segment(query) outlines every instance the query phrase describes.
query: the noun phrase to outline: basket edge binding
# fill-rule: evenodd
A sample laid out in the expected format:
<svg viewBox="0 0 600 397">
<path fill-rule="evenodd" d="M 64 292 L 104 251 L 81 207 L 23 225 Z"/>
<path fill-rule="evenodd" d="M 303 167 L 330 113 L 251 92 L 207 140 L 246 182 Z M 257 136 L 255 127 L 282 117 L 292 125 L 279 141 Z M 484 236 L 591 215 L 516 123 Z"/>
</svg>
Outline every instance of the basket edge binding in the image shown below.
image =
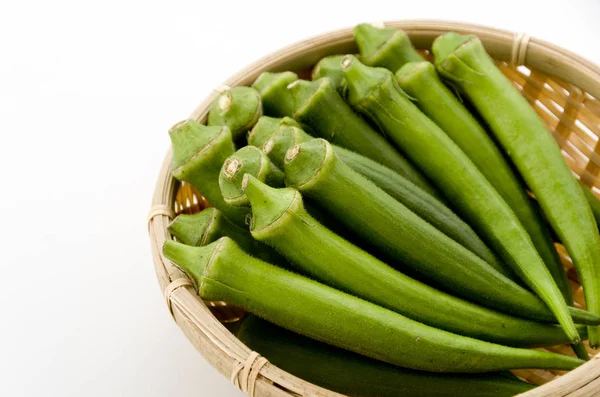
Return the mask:
<svg viewBox="0 0 600 397">
<path fill-rule="evenodd" d="M 162 256 L 161 247 L 168 237 L 167 226 L 172 216 L 175 184 L 171 174 L 171 150 L 169 150 L 163 163 L 154 193 L 148 223 L 153 258 L 158 279 L 169 309 L 177 323 L 196 348 L 206 359 L 245 393 L 262 397 L 307 396 L 335 397 L 341 395 L 306 382 L 270 364 L 245 346 L 214 318 L 209 310 L 189 287 L 193 285 L 185 274 Z M 516 64 L 523 64 L 578 86 L 584 86 L 591 95 L 600 98 L 600 68 L 577 55 L 548 43 L 528 36 L 472 24 L 429 20 L 385 21 L 386 26 L 406 30 L 417 48 L 429 48 L 434 38 L 448 31 L 478 35 L 493 58 Z M 270 54 L 238 72 L 223 84 L 230 86 L 250 85 L 261 72 L 303 68 L 312 65 L 322 56 L 336 52 L 342 53 L 352 51 L 354 47 L 352 28 L 345 28 L 300 41 Z M 522 397 L 561 396 L 576 395 L 589 396 L 600 388 L 600 353 L 589 362 L 561 377 L 522 395 Z M 191 113 L 190 118 L 202 122 L 206 117 L 209 106 L 218 93 L 214 91 Z"/>
</svg>

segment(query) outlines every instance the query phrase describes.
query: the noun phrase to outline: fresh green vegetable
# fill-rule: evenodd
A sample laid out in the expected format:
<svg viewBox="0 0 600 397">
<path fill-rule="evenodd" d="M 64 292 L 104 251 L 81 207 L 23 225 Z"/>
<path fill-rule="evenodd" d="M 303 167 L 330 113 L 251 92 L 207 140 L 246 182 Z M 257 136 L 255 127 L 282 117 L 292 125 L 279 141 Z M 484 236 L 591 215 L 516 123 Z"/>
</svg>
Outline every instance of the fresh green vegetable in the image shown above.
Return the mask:
<svg viewBox="0 0 600 397">
<path fill-rule="evenodd" d="M 423 61 L 424 59 L 414 48 L 408 36 L 404 31 L 391 28 L 380 28 L 367 23 L 363 23 L 355 27 L 354 32 L 354 37 L 359 49 L 361 56 L 361 61 L 365 64 L 371 66 L 383 67 L 392 71 L 396 71 L 407 62 L 414 62 Z"/>
<path fill-rule="evenodd" d="M 302 336 L 274 325 L 256 316 L 251 315 L 243 321 L 237 334 L 238 338 L 247 346 L 268 359 L 271 363 L 284 370 L 307 381 L 334 391 L 357 397 L 395 397 L 399 396 L 422 397 L 509 397 L 532 389 L 536 386 L 521 381 L 494 374 L 468 375 L 446 375 L 416 371 L 400 368 L 361 356 Z"/>
<path fill-rule="evenodd" d="M 341 70 L 341 61 L 344 57 L 344 55 L 333 55 L 322 58 L 314 67 L 311 76 L 311 80 L 317 80 L 325 77 L 329 78 L 332 84 L 341 97 L 344 97 L 346 88 L 346 84 L 344 76 Z"/>
<path fill-rule="evenodd" d="M 230 238 L 224 237 L 205 247 L 192 247 L 172 241 L 166 241 L 162 251 L 166 257 L 184 269 L 195 281 L 201 298 L 208 300 L 226 301 L 287 329 L 324 342 L 404 367 L 435 372 L 483 372 L 522 368 L 548 368 L 570 370 L 580 365 L 583 361 L 567 356 L 534 350 L 511 348 L 453 334 L 427 326 L 368 302 L 254 258 L 246 254 Z M 261 220 L 253 219 L 255 230 L 260 230 Z"/>
<path fill-rule="evenodd" d="M 522 347 L 546 346 L 565 343 L 570 341 L 558 326 L 542 324 L 512 317 L 487 309 L 437 290 L 397 271 L 324 227 L 306 212 L 299 192 L 291 188 L 277 189 L 268 186 L 247 173 L 244 177 L 245 191 L 251 203 L 253 221 L 250 232 L 254 238 L 272 247 L 314 279 L 328 285 L 396 312 L 421 323 L 457 334 L 504 345 Z"/>
<path fill-rule="evenodd" d="M 292 116 L 294 109 L 294 103 L 286 86 L 299 79 L 296 74 L 288 71 L 279 73 L 263 72 L 251 86 L 259 92 L 262 99 L 263 110 L 266 115 L 275 117 Z"/>
<path fill-rule="evenodd" d="M 184 244 L 192 246 L 205 246 L 217 240 L 222 237 L 227 236 L 233 240 L 247 253 L 255 257 L 286 268 L 290 268 L 289 263 L 279 254 L 268 246 L 254 239 L 247 228 L 245 229 L 237 226 L 228 221 L 219 210 L 213 207 L 209 207 L 198 213 L 190 215 L 186 214 L 180 214 L 172 221 L 168 228 L 171 235 Z"/>
<path fill-rule="evenodd" d="M 300 124 L 298 123 L 291 117 L 275 118 L 267 116 L 262 116 L 255 125 L 248 135 L 248 144 L 257 147 L 262 147 L 264 143 L 275 131 L 275 130 L 281 126 L 293 126 L 301 128 Z"/>
<path fill-rule="evenodd" d="M 502 264 L 470 227 L 441 202 L 405 178 L 386 167 L 372 160 L 346 149 L 332 145 L 334 153 L 351 168 L 355 171 L 369 179 L 379 187 L 428 222 L 450 237 L 475 253 L 502 273 L 512 278 L 516 277 L 512 271 L 507 266 Z M 271 158 L 281 169 L 283 166 L 285 154 L 290 147 L 313 139 L 300 128 L 279 128 L 265 143 L 264 148 Z"/>
<path fill-rule="evenodd" d="M 304 125 L 308 125 L 318 135 L 337 145 L 349 149 L 374 160 L 390 168 L 419 186 L 431 193 L 436 194 L 434 189 L 426 178 L 364 120 L 356 114 L 352 110 L 339 95 L 328 77 L 315 81 L 298 80 L 289 86 L 289 91 L 294 101 L 296 111 L 292 116 Z"/>
<path fill-rule="evenodd" d="M 489 126 L 491 130 L 536 197 L 552 226 L 571 255 L 582 282 L 588 310 L 596 314 L 600 314 L 600 236 L 591 209 L 560 152 L 559 147 L 548 132 L 543 122 L 523 97 L 495 65 L 485 50 L 480 40 L 473 36 L 463 36 L 453 32 L 437 38 L 433 46 L 437 68 L 441 75 L 449 79 L 463 91 Z M 591 347 L 600 347 L 600 327 L 589 329 Z"/>
<path fill-rule="evenodd" d="M 250 87 L 238 86 L 222 91 L 215 99 L 210 107 L 208 115 L 208 126 L 227 126 L 230 130 L 234 140 L 242 136 L 255 125 L 258 120 L 262 115 L 262 108 L 261 97 L 259 93 L 256 89 Z"/>
<path fill-rule="evenodd" d="M 252 146 L 246 146 L 236 152 L 225 160 L 219 176 L 219 185 L 225 202 L 231 205 L 240 206 L 246 206 L 250 204 L 242 189 L 242 180 L 245 174 L 252 175 L 271 186 L 280 187 L 284 186 L 284 176 L 282 171 L 275 166 L 263 151 L 256 147 Z"/>
<path fill-rule="evenodd" d="M 395 75 L 401 89 L 414 99 L 416 105 L 448 135 L 472 161 L 511 208 L 529 235 L 534 245 L 568 304 L 572 304 L 572 293 L 567 276 L 562 265 L 550 233 L 538 210 L 527 193 L 526 188 L 496 145 L 476 119 L 442 82 L 437 73 L 434 65 L 428 62 L 415 62 L 404 65 Z"/>
<path fill-rule="evenodd" d="M 209 202 L 212 206 L 220 210 L 230 221 L 243 226 L 250 209 L 231 206 L 225 202 L 221 193 L 218 181 L 221 168 L 223 163 L 235 151 L 229 127 L 204 126 L 193 120 L 185 120 L 173 126 L 169 132 L 171 140 L 173 153 L 172 160 L 172 173 L 175 178 L 189 183 L 199 191 Z"/>
<path fill-rule="evenodd" d="M 315 139 L 290 148 L 286 156 L 285 169 L 286 184 L 295 188 L 325 207 L 330 214 L 373 246 L 439 283 L 456 294 L 477 302 L 487 307 L 522 317 L 553 322 L 554 317 L 545 304 L 532 294 L 501 274 L 477 256 L 426 222 L 364 177 L 353 171 L 335 156 L 331 145 L 324 139 Z M 574 317 L 599 318 L 573 308 L 569 308 Z M 278 209 L 272 208 L 273 213 Z"/>
<path fill-rule="evenodd" d="M 468 221 L 474 228 L 532 290 L 536 292 L 552 311 L 572 342 L 578 342 L 579 338 L 565 300 L 526 231 L 513 211 L 498 192 L 460 148 L 432 121 L 419 110 L 399 87 L 395 77 L 389 70 L 365 66 L 350 55 L 343 61 L 342 68 L 348 82 L 348 100 L 354 107 L 377 123 L 390 139 L 407 153 L 410 157 L 437 186 L 462 217 Z"/>
<path fill-rule="evenodd" d="M 586 186 L 580 183 L 582 189 L 584 193 L 586 199 L 591 209 L 597 225 L 600 225 L 600 201 L 590 189 Z"/>
</svg>

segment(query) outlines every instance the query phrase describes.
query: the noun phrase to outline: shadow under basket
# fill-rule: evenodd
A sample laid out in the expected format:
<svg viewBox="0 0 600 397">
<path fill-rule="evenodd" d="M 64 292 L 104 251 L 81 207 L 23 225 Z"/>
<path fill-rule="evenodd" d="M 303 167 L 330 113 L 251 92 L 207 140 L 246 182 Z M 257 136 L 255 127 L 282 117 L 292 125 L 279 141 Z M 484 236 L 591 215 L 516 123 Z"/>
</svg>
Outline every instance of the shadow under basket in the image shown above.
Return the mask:
<svg viewBox="0 0 600 397">
<path fill-rule="evenodd" d="M 600 67 L 568 51 L 525 35 L 469 24 L 435 21 L 395 21 L 384 23 L 388 27 L 402 29 L 408 33 L 415 47 L 426 53 L 435 38 L 449 31 L 478 35 L 488 52 L 497 62 L 501 70 L 514 84 L 539 114 L 562 149 L 562 153 L 574 174 L 597 195 L 600 191 L 600 100 Z M 149 220 L 149 232 L 156 273 L 168 306 L 176 322 L 199 352 L 219 371 L 231 379 L 235 385 L 250 396 L 271 397 L 306 396 L 340 396 L 340 394 L 321 388 L 296 377 L 267 362 L 240 342 L 222 323 L 238 321 L 245 313 L 222 302 L 204 302 L 200 300 L 187 276 L 162 256 L 161 249 L 165 240 L 171 238 L 167 230 L 168 223 L 176 214 L 198 212 L 208 205 L 191 186 L 177 182 L 171 174 L 171 152 L 169 151 L 164 161 L 155 190 Z M 292 70 L 304 76 L 319 59 L 327 55 L 357 53 L 351 27 L 304 40 L 273 53 L 244 69 L 224 83 L 229 86 L 250 85 L 261 72 Z M 527 370 L 513 371 L 518 377 L 541 386 L 520 396 L 527 397 L 584 397 L 600 395 L 600 353 L 587 348 L 594 356 L 589 362 L 568 373 L 561 371 Z M 557 245 L 573 288 L 576 305 L 581 308 L 584 304 L 582 289 L 577 275 L 563 246 Z M 211 102 L 217 94 L 213 92 L 189 117 L 204 123 Z M 561 345 L 546 350 L 573 355 L 569 346 Z"/>
</svg>

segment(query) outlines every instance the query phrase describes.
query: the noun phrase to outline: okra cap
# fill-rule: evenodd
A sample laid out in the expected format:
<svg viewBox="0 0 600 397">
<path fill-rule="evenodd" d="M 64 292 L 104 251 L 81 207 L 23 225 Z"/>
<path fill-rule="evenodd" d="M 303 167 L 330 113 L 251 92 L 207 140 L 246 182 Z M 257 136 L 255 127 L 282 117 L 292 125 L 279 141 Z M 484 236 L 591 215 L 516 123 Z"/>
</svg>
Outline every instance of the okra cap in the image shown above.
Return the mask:
<svg viewBox="0 0 600 397">
<path fill-rule="evenodd" d="M 195 214 L 180 214 L 169 224 L 168 229 L 169 233 L 182 243 L 191 246 L 199 246 L 204 245 L 217 217 L 221 217 L 222 215 L 218 210 L 212 207 L 209 207 Z"/>
<path fill-rule="evenodd" d="M 208 115 L 208 125 L 213 126 L 219 126 L 223 125 L 229 127 L 234 140 L 242 135 L 254 125 L 262 115 L 262 106 L 260 93 L 255 88 L 240 86 L 228 89 L 220 93 L 212 103 Z"/>
<path fill-rule="evenodd" d="M 173 152 L 172 161 L 173 175 L 179 179 L 184 179 L 188 171 L 193 169 L 195 163 L 203 161 L 203 155 L 209 153 L 211 148 L 222 144 L 233 147 L 232 137 L 229 128 L 225 126 L 205 126 L 193 120 L 185 120 L 174 125 L 169 131 Z"/>
</svg>

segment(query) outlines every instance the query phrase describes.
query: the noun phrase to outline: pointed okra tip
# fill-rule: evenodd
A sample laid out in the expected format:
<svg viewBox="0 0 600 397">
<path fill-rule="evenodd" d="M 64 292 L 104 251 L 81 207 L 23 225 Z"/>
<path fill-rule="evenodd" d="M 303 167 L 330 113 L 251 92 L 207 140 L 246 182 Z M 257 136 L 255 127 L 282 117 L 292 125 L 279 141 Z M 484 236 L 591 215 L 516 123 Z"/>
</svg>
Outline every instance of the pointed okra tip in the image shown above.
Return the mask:
<svg viewBox="0 0 600 397">
<path fill-rule="evenodd" d="M 375 91 L 388 80 L 393 78 L 392 74 L 389 70 L 382 68 L 369 67 L 360 62 L 356 57 L 348 54 L 341 62 L 342 70 L 347 82 L 347 97 L 348 101 L 351 105 L 355 105 Z"/>
<path fill-rule="evenodd" d="M 309 187 L 311 183 L 317 181 L 321 172 L 327 169 L 333 154 L 331 145 L 326 140 L 318 138 L 310 140 L 293 146 L 286 152 L 285 159 L 284 170 L 286 181 L 286 185 L 294 187 L 299 190 Z"/>
<path fill-rule="evenodd" d="M 248 200 L 243 190 L 242 185 L 244 174 L 249 173 L 257 177 L 262 174 L 266 159 L 264 153 L 256 147 L 252 146 L 245 146 L 225 160 L 219 175 L 219 185 L 224 199 L 228 204 L 239 206 L 248 204 Z"/>
<path fill-rule="evenodd" d="M 250 229 L 253 234 L 260 232 L 267 228 L 277 221 L 290 207 L 296 197 L 297 192 L 293 189 L 287 188 L 272 188 L 259 180 L 250 174 L 245 174 L 243 179 L 242 186 L 243 190 L 250 202 L 252 209 L 252 219 Z"/>
<path fill-rule="evenodd" d="M 240 136 L 253 126 L 262 115 L 262 105 L 260 93 L 255 88 L 240 86 L 227 89 L 220 93 L 212 103 L 209 110 L 208 117 L 208 125 L 215 126 L 227 126 L 230 130 L 234 139 Z"/>
<path fill-rule="evenodd" d="M 189 119 L 180 122 L 171 127 L 169 131 L 173 152 L 172 163 L 173 169 L 177 169 L 189 161 L 193 157 L 197 155 L 200 151 L 204 150 L 215 140 L 219 137 L 226 135 L 231 136 L 229 129 L 225 126 L 205 126 L 193 120 Z"/>
<path fill-rule="evenodd" d="M 169 233 L 182 243 L 191 246 L 199 246 L 203 245 L 204 237 L 210 229 L 215 220 L 218 215 L 218 210 L 212 207 L 209 207 L 196 214 L 180 214 L 169 224 L 168 229 Z"/>
</svg>

